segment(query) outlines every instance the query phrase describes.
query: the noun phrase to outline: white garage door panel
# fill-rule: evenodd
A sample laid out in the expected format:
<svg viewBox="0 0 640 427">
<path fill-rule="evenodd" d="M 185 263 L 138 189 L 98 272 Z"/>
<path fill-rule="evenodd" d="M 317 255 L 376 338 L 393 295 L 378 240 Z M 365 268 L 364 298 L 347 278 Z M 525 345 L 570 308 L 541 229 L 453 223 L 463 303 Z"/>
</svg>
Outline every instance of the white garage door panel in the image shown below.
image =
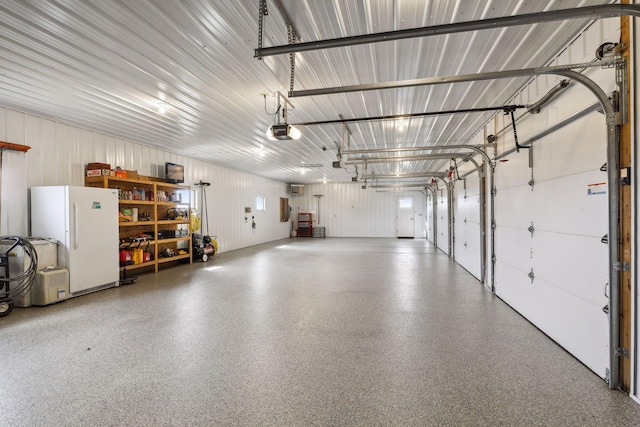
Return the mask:
<svg viewBox="0 0 640 427">
<path fill-rule="evenodd" d="M 495 235 L 495 249 L 497 262 L 504 263 L 508 265 L 512 268 L 520 270 L 525 275 L 529 273 L 531 266 L 531 255 L 530 250 L 532 246 L 531 243 L 530 233 L 524 228 L 497 227 Z"/>
<path fill-rule="evenodd" d="M 587 195 L 588 184 L 606 182 L 606 177 L 601 171 L 591 171 L 580 174 L 568 176 L 563 178 L 537 183 L 533 195 L 534 199 L 529 216 L 534 223 L 535 229 L 563 232 L 569 234 L 587 235 L 601 238 L 608 231 L 608 215 L 607 194 Z"/>
<path fill-rule="evenodd" d="M 532 193 L 529 186 L 499 190 L 495 200 L 496 211 L 495 216 L 497 226 L 514 226 L 528 228 L 531 220 L 531 206 L 533 199 Z"/>
<path fill-rule="evenodd" d="M 456 254 L 456 262 L 457 262 L 477 279 L 480 280 L 481 270 L 480 257 L 480 253 L 472 248 L 463 246 Z"/>
<path fill-rule="evenodd" d="M 592 304 L 576 298 L 560 289 L 536 278 L 533 283 L 527 278 L 523 279 L 518 271 L 499 262 L 496 266 L 496 294 L 508 304 L 539 328 L 601 377 L 604 378 L 608 364 L 608 323 L 606 314 L 600 310 L 594 310 Z"/>
<path fill-rule="evenodd" d="M 495 276 L 496 294 L 517 311 L 524 315 L 529 308 L 527 302 L 531 300 L 532 294 L 537 289 L 530 286 L 530 280 L 523 271 L 518 270 L 508 264 L 497 261 L 495 268 Z"/>
<path fill-rule="evenodd" d="M 449 237 L 448 222 L 448 212 L 447 193 L 446 189 L 438 190 L 437 203 L 437 247 L 448 254 L 448 241 Z"/>
<path fill-rule="evenodd" d="M 522 149 L 520 153 L 513 153 L 502 159 L 496 168 L 496 172 L 494 178 L 496 187 L 499 191 L 503 189 L 518 186 L 526 185 L 530 179 L 530 171 L 528 167 L 528 154 Z M 510 144 L 508 148 L 512 147 Z"/>
<path fill-rule="evenodd" d="M 577 299 L 583 300 L 593 305 L 594 311 L 599 311 L 607 302 L 603 289 L 608 280 L 608 246 L 601 243 L 597 238 L 544 232 L 535 232 L 533 240 L 533 266 L 536 282 L 539 278 L 573 296 Z"/>
</svg>

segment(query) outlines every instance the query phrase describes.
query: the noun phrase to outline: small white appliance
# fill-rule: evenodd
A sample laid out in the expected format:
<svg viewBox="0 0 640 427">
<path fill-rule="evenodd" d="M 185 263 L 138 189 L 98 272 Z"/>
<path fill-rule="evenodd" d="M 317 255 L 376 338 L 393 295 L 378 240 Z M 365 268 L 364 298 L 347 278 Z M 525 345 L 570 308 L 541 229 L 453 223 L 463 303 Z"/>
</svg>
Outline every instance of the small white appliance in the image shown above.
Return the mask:
<svg viewBox="0 0 640 427">
<path fill-rule="evenodd" d="M 43 306 L 51 304 L 65 300 L 69 298 L 69 273 L 67 269 L 60 267 L 52 267 L 37 272 L 35 282 L 30 293 L 30 301 L 32 305 Z"/>
</svg>

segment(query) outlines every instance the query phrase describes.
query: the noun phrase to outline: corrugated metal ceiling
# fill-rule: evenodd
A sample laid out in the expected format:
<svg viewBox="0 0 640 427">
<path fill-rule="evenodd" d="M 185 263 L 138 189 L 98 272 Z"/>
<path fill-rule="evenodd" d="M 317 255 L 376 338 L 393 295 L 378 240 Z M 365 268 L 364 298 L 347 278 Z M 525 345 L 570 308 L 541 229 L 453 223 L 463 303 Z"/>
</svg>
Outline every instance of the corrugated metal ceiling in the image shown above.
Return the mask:
<svg viewBox="0 0 640 427">
<path fill-rule="evenodd" d="M 336 158 L 334 142 L 342 139 L 342 125 L 306 126 L 300 141 L 268 141 L 264 135 L 275 108 L 275 97 L 263 97 L 260 93 L 287 93 L 289 86 L 289 64 L 287 55 L 254 59 L 254 50 L 258 45 L 258 0 L 133 0 L 59 0 L 55 1 L 3 0 L 0 4 L 0 57 L 0 104 L 240 170 L 287 182 L 350 181 L 353 174 L 330 166 Z M 299 53 L 296 57 L 295 90 L 544 66 L 589 23 L 584 19 Z M 612 3 L 594 0 L 529 1 L 525 0 L 322 0 L 281 0 L 303 42 L 543 11 Z M 361 117 L 492 106 L 506 103 L 527 79 L 519 79 L 407 88 L 291 99 L 290 123 Z M 491 113 L 412 118 L 401 128 L 395 120 L 351 123 L 351 147 L 357 149 L 465 142 L 487 119 Z M 270 15 L 265 18 L 265 46 L 287 44 L 287 33 L 282 19 L 269 2 Z M 427 171 L 429 161 L 369 165 L 369 172 L 384 173 Z M 323 166 L 303 168 L 303 163 Z M 166 108 L 164 115 L 159 112 L 160 104 Z"/>
</svg>

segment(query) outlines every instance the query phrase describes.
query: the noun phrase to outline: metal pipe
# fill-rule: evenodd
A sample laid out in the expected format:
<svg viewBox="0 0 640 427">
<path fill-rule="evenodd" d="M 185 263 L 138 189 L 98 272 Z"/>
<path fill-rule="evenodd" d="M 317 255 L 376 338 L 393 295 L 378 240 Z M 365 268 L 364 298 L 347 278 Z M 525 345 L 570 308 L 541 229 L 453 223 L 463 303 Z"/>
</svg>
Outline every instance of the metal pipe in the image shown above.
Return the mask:
<svg viewBox="0 0 640 427">
<path fill-rule="evenodd" d="M 500 79 L 505 78 L 528 77 L 533 75 L 546 74 L 558 74 L 562 71 L 600 66 L 604 67 L 616 65 L 611 61 L 605 61 L 607 62 L 570 64 L 546 67 L 530 68 L 518 70 L 512 70 L 498 71 L 475 74 L 468 74 L 452 76 L 432 77 L 391 82 L 384 82 L 345 86 L 294 91 L 288 94 L 290 98 L 296 97 L 326 95 L 341 93 L 409 87 L 414 86 L 424 86 L 455 83 L 479 81 Z"/>
<path fill-rule="evenodd" d="M 267 56 L 358 45 L 372 43 L 441 35 L 508 27 L 537 23 L 576 19 L 595 19 L 628 15 L 635 16 L 640 16 L 640 8 L 636 5 L 617 5 L 603 5 L 533 13 L 473 21 L 469 21 L 425 27 L 338 38 L 287 45 L 268 47 L 260 47 L 255 50 L 254 57 L 259 58 Z"/>
<path fill-rule="evenodd" d="M 532 114 L 536 114 L 539 113 L 541 108 L 552 99 L 560 92 L 567 88 L 571 85 L 571 81 L 566 79 L 556 85 L 539 100 L 533 104 L 527 106 L 527 111 Z M 515 120 L 514 123 L 515 126 Z"/>
</svg>

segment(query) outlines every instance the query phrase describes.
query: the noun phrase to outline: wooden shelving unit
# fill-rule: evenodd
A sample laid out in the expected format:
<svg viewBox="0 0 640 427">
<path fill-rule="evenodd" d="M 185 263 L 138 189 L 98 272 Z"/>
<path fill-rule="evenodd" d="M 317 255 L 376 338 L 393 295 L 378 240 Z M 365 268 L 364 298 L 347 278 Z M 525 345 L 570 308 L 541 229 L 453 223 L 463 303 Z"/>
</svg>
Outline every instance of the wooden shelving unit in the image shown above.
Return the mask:
<svg viewBox="0 0 640 427">
<path fill-rule="evenodd" d="M 100 176 L 96 177 L 85 177 L 85 186 L 90 187 L 111 188 L 120 190 L 119 208 L 138 208 L 138 221 L 119 221 L 119 238 L 122 243 L 120 248 L 141 248 L 154 253 L 151 261 L 126 266 L 127 270 L 147 268 L 152 269 L 157 272 L 160 265 L 168 265 L 177 261 L 187 261 L 192 262 L 192 238 L 189 229 L 189 209 L 190 187 L 157 181 L 141 179 L 134 180 L 111 176 Z M 169 219 L 169 213 L 174 209 L 185 209 L 187 214 L 187 218 Z M 147 234 L 152 238 L 129 244 L 131 239 L 140 234 Z M 137 200 L 130 200 L 125 197 L 129 191 L 139 194 Z M 163 234 L 179 234 L 179 230 L 186 234 L 175 237 L 157 238 Z M 163 257 L 167 252 L 176 255 Z M 169 199 L 175 201 L 166 201 L 165 197 Z"/>
</svg>

